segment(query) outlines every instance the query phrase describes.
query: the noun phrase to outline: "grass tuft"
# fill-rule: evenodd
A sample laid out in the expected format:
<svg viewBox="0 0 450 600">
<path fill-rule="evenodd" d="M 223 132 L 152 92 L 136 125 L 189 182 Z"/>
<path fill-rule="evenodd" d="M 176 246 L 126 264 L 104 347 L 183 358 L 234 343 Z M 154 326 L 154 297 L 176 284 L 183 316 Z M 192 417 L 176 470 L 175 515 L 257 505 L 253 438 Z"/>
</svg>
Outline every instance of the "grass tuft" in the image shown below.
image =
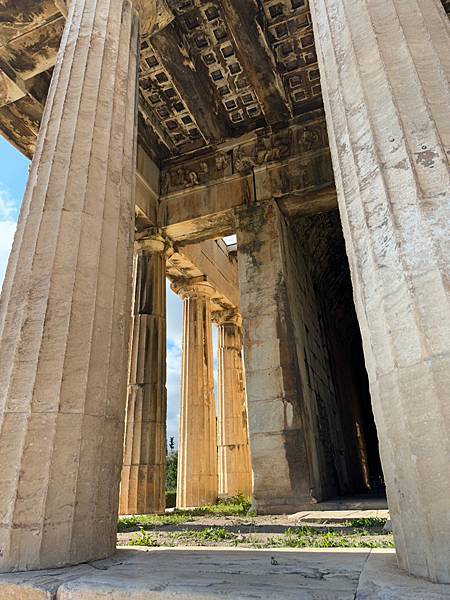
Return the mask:
<svg viewBox="0 0 450 600">
<path fill-rule="evenodd" d="M 134 534 L 127 545 L 134 546 L 140 546 L 155 547 L 159 545 L 156 538 L 148 534 L 145 530 L 141 528 L 139 533 Z"/>
<path fill-rule="evenodd" d="M 118 532 L 124 532 L 144 528 L 153 528 L 166 525 L 178 525 L 186 522 L 190 518 L 185 515 L 171 513 L 173 514 L 159 515 L 139 515 L 127 517 L 120 517 L 119 519 L 117 528 Z"/>
<path fill-rule="evenodd" d="M 234 534 L 229 532 L 225 529 L 220 527 L 209 527 L 199 530 L 188 530 L 186 529 L 175 534 L 174 535 L 178 538 L 185 539 L 190 541 L 207 542 L 220 542 L 226 540 L 232 540 L 235 536 Z"/>
<path fill-rule="evenodd" d="M 386 519 L 378 517 L 367 517 L 363 518 L 357 518 L 346 521 L 344 524 L 346 527 L 359 528 L 383 528 L 386 523 Z"/>
<path fill-rule="evenodd" d="M 295 529 L 289 528 L 278 542 L 280 546 L 284 547 L 303 548 L 309 547 L 316 548 L 335 548 L 339 547 L 346 548 L 394 548 L 394 543 L 390 540 L 365 540 L 353 535 L 345 535 L 337 531 L 329 529 L 325 532 L 319 533 L 308 527 L 302 527 Z"/>
</svg>

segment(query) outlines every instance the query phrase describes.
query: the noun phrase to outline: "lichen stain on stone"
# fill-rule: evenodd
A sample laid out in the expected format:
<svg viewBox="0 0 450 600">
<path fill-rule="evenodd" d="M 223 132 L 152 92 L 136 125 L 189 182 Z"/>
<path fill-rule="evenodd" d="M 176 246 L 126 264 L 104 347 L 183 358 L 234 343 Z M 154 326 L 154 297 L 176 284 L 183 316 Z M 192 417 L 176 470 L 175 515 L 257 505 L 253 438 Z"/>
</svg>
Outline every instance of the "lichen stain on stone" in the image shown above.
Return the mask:
<svg viewBox="0 0 450 600">
<path fill-rule="evenodd" d="M 59 48 L 61 31 L 55 31 L 54 35 L 49 36 L 48 28 L 38 35 L 29 43 L 25 47 L 18 50 L 10 60 L 11 65 L 15 71 L 21 73 L 33 71 L 38 67 L 39 63 L 55 57 Z"/>
<path fill-rule="evenodd" d="M 240 254 L 246 255 L 250 258 L 252 265 L 255 269 L 260 269 L 263 263 L 257 256 L 261 250 L 262 246 L 262 241 L 255 239 L 244 244 L 240 244 L 239 249 Z"/>
<path fill-rule="evenodd" d="M 409 166 L 408 161 L 406 158 L 402 160 L 394 165 L 394 168 L 397 169 L 404 170 L 408 170 Z"/>
<path fill-rule="evenodd" d="M 434 150 L 430 149 L 425 149 L 420 152 L 416 152 L 416 163 L 426 168 L 430 168 L 434 167 L 434 162 L 437 157 L 438 159 L 438 154 Z"/>
<path fill-rule="evenodd" d="M 45 9 L 45 3 L 40 1 L 29 2 L 31 0 L 3 0 L 0 4 L 0 23 L 7 23 L 13 25 L 26 25 L 33 22 L 36 18 L 43 14 Z"/>
</svg>

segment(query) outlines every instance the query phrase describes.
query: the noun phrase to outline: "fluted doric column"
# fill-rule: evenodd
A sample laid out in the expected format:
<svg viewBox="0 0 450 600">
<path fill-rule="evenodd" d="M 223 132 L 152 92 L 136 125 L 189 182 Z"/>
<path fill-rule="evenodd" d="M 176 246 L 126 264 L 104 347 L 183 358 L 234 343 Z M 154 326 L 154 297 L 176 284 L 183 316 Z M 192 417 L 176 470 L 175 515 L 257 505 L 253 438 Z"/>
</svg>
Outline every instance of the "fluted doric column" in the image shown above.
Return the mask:
<svg viewBox="0 0 450 600">
<path fill-rule="evenodd" d="M 127 375 L 127 352 L 130 316 L 134 200 L 136 79 L 138 60 L 138 18 L 129 0 L 72 0 L 69 14 L 50 89 L 1 298 L 0 321 L 0 571 L 54 567 L 102 558 L 115 551 Z"/>
<path fill-rule="evenodd" d="M 212 335 L 211 308 L 211 297 L 214 289 L 206 282 L 192 283 L 188 281 L 173 285 L 174 291 L 184 299 L 182 358 L 181 394 L 177 491 L 177 504 L 178 508 L 201 506 L 215 502 L 218 496 L 217 479 L 217 441 L 214 393 Z"/>
<path fill-rule="evenodd" d="M 239 493 L 249 496 L 252 492 L 252 477 L 248 437 L 247 414 L 242 353 L 242 319 L 236 310 L 220 312 L 214 315 L 214 319 L 218 326 L 218 415 L 217 424 L 218 446 L 218 492 L 220 497 L 231 497 Z"/>
<path fill-rule="evenodd" d="M 310 0 L 342 223 L 351 268 L 356 306 L 360 325 L 392 521 L 400 565 L 413 574 L 450 583 L 450 480 L 449 457 L 450 405 L 450 321 L 449 292 L 450 252 L 448 225 L 450 218 L 450 181 L 448 160 L 450 148 L 450 40 L 449 23 L 439 0 Z"/>
<path fill-rule="evenodd" d="M 166 380 L 166 296 L 165 281 L 167 244 L 159 234 L 150 232 L 149 236 L 136 241 L 134 302 L 132 312 L 132 332 L 124 447 L 124 457 L 120 493 L 120 514 L 144 514 L 165 512 L 166 421 L 167 405 Z"/>
</svg>

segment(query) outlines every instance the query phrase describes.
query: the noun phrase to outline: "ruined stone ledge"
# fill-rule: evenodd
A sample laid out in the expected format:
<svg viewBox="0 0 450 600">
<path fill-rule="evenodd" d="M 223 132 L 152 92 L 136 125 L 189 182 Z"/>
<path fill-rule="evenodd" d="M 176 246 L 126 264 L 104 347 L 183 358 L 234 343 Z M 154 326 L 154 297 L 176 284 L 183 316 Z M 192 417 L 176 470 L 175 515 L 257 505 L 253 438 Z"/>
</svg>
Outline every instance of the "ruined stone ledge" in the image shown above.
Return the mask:
<svg viewBox="0 0 450 600">
<path fill-rule="evenodd" d="M 0 575 L 0 600 L 99 600 L 106 597 L 112 600 L 150 600 L 154 599 L 201 600 L 227 599 L 240 600 L 248 599 L 299 600 L 382 600 L 393 599 L 442 600 L 449 598 L 450 586 L 438 585 L 408 576 L 396 567 L 395 552 L 387 550 L 373 551 L 365 549 L 302 549 L 264 550 L 208 548 L 144 549 L 120 548 L 113 558 L 69 568 Z"/>
</svg>

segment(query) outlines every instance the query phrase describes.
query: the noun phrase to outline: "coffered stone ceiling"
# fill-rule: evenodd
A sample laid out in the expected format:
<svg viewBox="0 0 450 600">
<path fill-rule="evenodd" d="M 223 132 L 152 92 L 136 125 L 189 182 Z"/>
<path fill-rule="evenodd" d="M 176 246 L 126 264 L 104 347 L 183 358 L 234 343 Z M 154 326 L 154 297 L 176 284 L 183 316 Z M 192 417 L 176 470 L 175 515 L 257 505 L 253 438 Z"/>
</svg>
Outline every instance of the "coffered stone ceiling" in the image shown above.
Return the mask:
<svg viewBox="0 0 450 600">
<path fill-rule="evenodd" d="M 144 23 L 141 58 L 139 116 L 140 142 L 157 162 L 201 154 L 225 142 L 263 128 L 271 132 L 299 120 L 304 121 L 309 112 L 316 118 L 322 103 L 320 81 L 308 0 L 139 0 L 151 16 Z M 0 132 L 27 156 L 32 156 L 50 80 L 67 12 L 65 0 L 0 0 Z M 450 0 L 442 0 L 445 9 L 450 13 Z M 152 20 L 151 15 L 156 13 L 161 18 Z"/>
</svg>

